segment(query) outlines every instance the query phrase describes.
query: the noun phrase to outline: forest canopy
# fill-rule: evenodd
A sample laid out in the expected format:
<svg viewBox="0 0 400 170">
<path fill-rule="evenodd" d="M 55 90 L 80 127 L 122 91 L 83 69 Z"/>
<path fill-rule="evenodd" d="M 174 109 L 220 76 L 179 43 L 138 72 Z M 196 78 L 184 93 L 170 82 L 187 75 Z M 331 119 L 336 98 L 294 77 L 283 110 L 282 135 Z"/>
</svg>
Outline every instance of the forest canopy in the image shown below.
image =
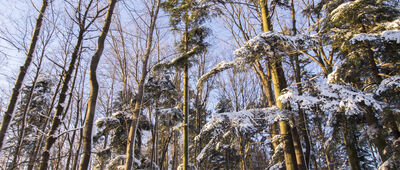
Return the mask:
<svg viewBox="0 0 400 170">
<path fill-rule="evenodd" d="M 126 169 L 176 170 L 211 169 L 285 169 L 289 170 L 328 169 L 365 169 L 400 170 L 400 0 L 141 0 L 32 0 L 0 2 L 0 85 L 0 169 L 80 169 Z"/>
</svg>

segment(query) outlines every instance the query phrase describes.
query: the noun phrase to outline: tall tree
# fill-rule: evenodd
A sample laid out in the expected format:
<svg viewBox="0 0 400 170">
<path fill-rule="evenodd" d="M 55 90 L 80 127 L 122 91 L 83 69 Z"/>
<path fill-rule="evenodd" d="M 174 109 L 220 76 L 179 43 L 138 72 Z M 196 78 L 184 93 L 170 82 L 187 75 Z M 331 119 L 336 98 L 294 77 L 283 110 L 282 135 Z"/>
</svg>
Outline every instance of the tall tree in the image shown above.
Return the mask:
<svg viewBox="0 0 400 170">
<path fill-rule="evenodd" d="M 290 170 L 294 170 L 298 169 L 297 166 L 291 130 L 288 120 L 282 120 L 279 122 L 280 134 L 283 139 L 284 151 L 284 155 L 285 159 L 286 169 Z M 276 106 L 281 109 L 284 109 L 285 107 L 279 99 L 278 99 L 281 94 L 282 90 L 287 87 L 287 85 L 282 66 L 281 59 L 279 59 L 283 56 L 272 56 L 271 71 L 271 75 L 274 88 L 276 102 Z M 269 17 L 271 15 L 267 12 L 268 10 L 268 1 L 260 0 L 260 7 L 262 12 L 261 17 L 264 32 L 273 31 L 269 29 L 272 25 Z"/>
<path fill-rule="evenodd" d="M 40 8 L 39 14 L 36 20 L 36 23 L 29 48 L 26 57 L 25 61 L 23 66 L 20 67 L 20 70 L 13 89 L 10 99 L 9 103 L 5 112 L 4 113 L 3 121 L 2 122 L 0 132 L 0 150 L 1 150 L 6 133 L 9 125 L 11 121 L 16 104 L 17 103 L 19 94 L 26 74 L 33 58 L 33 54 L 35 50 L 37 41 L 40 33 L 43 20 L 46 9 L 48 5 L 48 0 L 43 0 L 42 3 L 41 10 Z"/>
<path fill-rule="evenodd" d="M 140 113 L 143 108 L 142 100 L 144 95 L 144 84 L 146 80 L 148 71 L 148 65 L 151 54 L 153 43 L 153 36 L 159 11 L 160 4 L 160 0 L 156 0 L 152 5 L 150 16 L 150 24 L 148 28 L 147 36 L 146 41 L 146 47 L 145 51 L 143 55 L 142 66 L 141 76 L 139 81 L 137 90 L 136 101 L 132 116 L 132 121 L 129 127 L 128 142 L 127 146 L 126 151 L 125 170 L 129 170 L 131 169 L 134 156 L 134 149 L 136 137 L 136 133 L 138 126 L 138 122 Z"/>
<path fill-rule="evenodd" d="M 97 42 L 97 48 L 94 55 L 92 57 L 90 65 L 89 74 L 89 78 L 91 90 L 89 95 L 89 99 L 88 103 L 86 116 L 84 129 L 83 136 L 83 155 L 80 164 L 79 169 L 84 170 L 88 169 L 89 164 L 90 160 L 92 145 L 92 133 L 94 118 L 97 99 L 99 88 L 97 77 L 97 73 L 96 73 L 98 65 L 104 49 L 104 45 L 106 37 L 110 27 L 113 13 L 117 0 L 110 0 L 106 16 L 102 30 Z"/>
<path fill-rule="evenodd" d="M 164 7 L 166 11 L 170 13 L 170 23 L 173 27 L 174 30 L 181 32 L 182 38 L 179 43 L 178 50 L 182 56 L 178 56 L 178 57 L 175 63 L 179 67 L 183 67 L 184 75 L 183 80 L 184 88 L 183 103 L 183 108 L 184 120 L 182 125 L 183 131 L 183 163 L 180 167 L 186 170 L 189 168 L 189 132 L 188 128 L 189 110 L 189 72 L 190 62 L 193 56 L 200 53 L 205 50 L 207 45 L 204 41 L 204 39 L 207 35 L 208 30 L 201 25 L 208 16 L 207 6 L 201 6 L 198 2 L 191 0 L 170 0 L 164 3 Z"/>
<path fill-rule="evenodd" d="M 55 133 L 61 124 L 62 119 L 65 108 L 64 103 L 67 97 L 67 92 L 69 88 L 69 83 L 72 77 L 73 72 L 76 64 L 76 60 L 77 60 L 80 54 L 80 50 L 83 42 L 85 33 L 92 23 L 100 16 L 103 9 L 99 9 L 93 18 L 91 18 L 87 24 L 90 10 L 94 6 L 94 1 L 92 0 L 88 3 L 86 10 L 81 13 L 82 7 L 82 2 L 79 0 L 78 4 L 76 16 L 76 23 L 78 23 L 79 31 L 76 44 L 75 43 L 74 49 L 71 55 L 71 59 L 67 70 L 64 75 L 64 79 L 62 83 L 61 91 L 59 95 L 57 106 L 51 122 L 51 127 L 46 138 L 45 146 L 44 146 L 42 154 L 42 161 L 39 168 L 43 170 L 47 169 L 50 155 L 50 150 L 57 139 Z"/>
</svg>

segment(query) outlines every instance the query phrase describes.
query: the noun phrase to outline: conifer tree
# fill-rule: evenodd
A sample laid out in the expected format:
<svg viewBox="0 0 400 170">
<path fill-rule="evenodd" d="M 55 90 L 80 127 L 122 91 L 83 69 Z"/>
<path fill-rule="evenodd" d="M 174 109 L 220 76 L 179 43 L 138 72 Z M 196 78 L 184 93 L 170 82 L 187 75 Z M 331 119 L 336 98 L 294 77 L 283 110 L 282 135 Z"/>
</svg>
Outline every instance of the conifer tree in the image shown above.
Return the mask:
<svg viewBox="0 0 400 170">
<path fill-rule="evenodd" d="M 366 41 L 364 34 L 382 34 L 383 31 L 400 28 L 389 28 L 390 23 L 394 22 L 400 15 L 400 13 L 397 2 L 383 0 L 379 1 L 371 0 L 359 0 L 357 1 L 347 1 L 341 2 L 337 1 L 331 2 L 325 4 L 326 12 L 328 13 L 327 22 L 323 30 L 331 34 L 333 47 L 339 50 L 338 55 L 342 57 L 343 63 L 339 66 L 336 74 L 346 83 L 350 83 L 357 88 L 364 89 L 368 91 L 372 89 L 371 85 L 379 85 L 383 79 L 382 75 L 388 71 L 378 67 L 380 65 L 390 63 L 395 63 L 399 61 L 398 52 L 393 47 L 396 43 L 384 41 Z M 378 131 L 377 136 L 371 136 L 374 143 L 377 147 L 384 162 L 388 157 L 384 150 L 388 146 L 387 141 L 387 134 L 383 129 L 378 119 L 375 115 L 375 111 L 367 107 L 368 112 L 366 113 L 365 118 L 369 128 L 373 128 Z"/>
<path fill-rule="evenodd" d="M 184 73 L 184 81 L 183 111 L 184 115 L 183 130 L 183 170 L 187 170 L 189 167 L 189 147 L 189 132 L 188 127 L 189 109 L 189 73 L 190 61 L 193 60 L 193 56 L 200 53 L 204 51 L 207 45 L 204 40 L 208 33 L 208 30 L 202 25 L 208 16 L 207 6 L 202 6 L 198 1 L 193 0 L 169 0 L 163 4 L 164 8 L 170 15 L 170 23 L 174 30 L 180 32 L 182 36 L 181 40 L 178 44 L 178 50 L 181 54 L 178 59 L 178 67 L 183 67 Z"/>
</svg>

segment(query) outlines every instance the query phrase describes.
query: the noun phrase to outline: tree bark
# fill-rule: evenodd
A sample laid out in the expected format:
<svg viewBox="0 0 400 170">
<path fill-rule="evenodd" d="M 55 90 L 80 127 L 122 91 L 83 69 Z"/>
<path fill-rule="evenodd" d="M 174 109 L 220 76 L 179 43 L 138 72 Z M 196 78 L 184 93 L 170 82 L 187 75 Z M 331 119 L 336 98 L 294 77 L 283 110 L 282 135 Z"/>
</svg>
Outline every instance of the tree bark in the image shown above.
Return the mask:
<svg viewBox="0 0 400 170">
<path fill-rule="evenodd" d="M 82 21 L 81 25 L 79 25 L 80 28 L 76 44 L 75 45 L 73 53 L 71 55 L 71 60 L 67 71 L 64 76 L 65 76 L 59 96 L 58 102 L 55 113 L 52 119 L 51 127 L 46 138 L 45 147 L 43 150 L 42 157 L 42 161 L 40 167 L 41 170 L 43 170 L 47 169 L 50 155 L 50 150 L 52 146 L 56 141 L 56 139 L 54 135 L 58 128 L 61 124 L 61 120 L 63 116 L 64 106 L 65 108 L 64 103 L 66 99 L 69 85 L 69 81 L 71 80 L 73 71 L 74 71 L 76 61 L 79 56 L 79 52 L 83 41 L 85 31 L 86 31 L 85 21 L 87 14 L 86 12 L 85 15 Z"/>
<path fill-rule="evenodd" d="M 288 120 L 280 120 L 279 123 L 281 137 L 283 138 L 284 151 L 284 155 L 286 167 L 286 169 L 291 170 L 297 170 L 296 157 L 294 151 L 293 141 L 290 126 Z M 271 64 L 271 72 L 272 80 L 274 87 L 275 96 L 277 108 L 284 109 L 282 102 L 277 98 L 281 95 L 281 91 L 287 86 L 283 71 L 282 66 L 280 59 L 273 55 L 273 60 Z M 269 20 L 267 10 L 268 10 L 266 0 L 260 0 L 260 7 L 262 12 L 261 17 L 262 22 L 263 26 L 263 31 L 266 32 L 271 31 L 271 21 Z"/>
<path fill-rule="evenodd" d="M 151 19 L 148 33 L 146 41 L 146 47 L 145 52 L 143 57 L 144 59 L 142 63 L 142 74 L 138 84 L 138 89 L 137 93 L 135 106 L 132 117 L 132 123 L 130 124 L 128 138 L 126 153 L 125 170 L 130 170 L 132 167 L 133 160 L 134 154 L 134 149 L 136 137 L 137 124 L 142 106 L 142 98 L 144 94 L 144 85 L 146 77 L 148 72 L 147 67 L 150 56 L 152 46 L 154 29 L 155 29 L 156 22 L 158 15 L 160 3 L 160 0 L 157 0 L 155 8 L 152 9 L 151 15 Z"/>
<path fill-rule="evenodd" d="M 295 151 L 297 164 L 299 169 L 308 169 L 308 163 L 309 157 L 305 156 L 308 158 L 304 159 L 303 151 L 300 138 L 298 131 L 298 129 L 295 125 L 292 129 L 292 133 L 293 137 Z M 294 56 L 290 56 L 294 72 L 295 80 L 297 84 L 297 89 L 299 94 L 303 93 L 302 92 L 302 88 L 300 83 L 301 81 L 301 76 L 300 74 L 301 70 L 299 62 L 299 56 L 300 55 L 296 54 Z M 306 124 L 304 120 L 305 116 L 303 111 L 302 111 L 300 107 L 298 107 L 298 111 L 300 119 L 299 124 L 301 128 L 305 128 L 300 132 L 303 132 L 304 138 L 306 145 L 306 153 L 309 152 L 309 146 L 308 135 L 305 130 Z M 292 24 L 292 35 L 297 35 L 296 20 L 296 14 L 294 4 L 294 0 L 290 0 L 290 5 Z M 295 124 L 296 120 L 296 119 L 292 118 L 293 124 Z"/>
<path fill-rule="evenodd" d="M 189 153 L 188 144 L 188 140 L 189 136 L 188 125 L 189 104 L 189 81 L 188 74 L 189 66 L 188 59 L 186 59 L 184 67 L 184 102 L 183 107 L 184 121 L 182 126 L 183 128 L 183 170 L 188 170 L 189 158 L 188 151 Z M 185 26 L 184 35 L 184 52 L 185 54 L 188 50 L 188 42 L 189 36 L 188 38 L 189 21 L 188 10 L 186 10 L 184 17 Z"/>
<path fill-rule="evenodd" d="M 83 135 L 83 155 L 80 163 L 79 170 L 84 170 L 88 169 L 90 160 L 91 153 L 92 133 L 94 117 L 99 87 L 97 79 L 97 75 L 96 73 L 99 62 L 104 49 L 105 40 L 111 24 L 112 16 L 117 0 L 110 0 L 108 9 L 105 21 L 104 26 L 98 39 L 97 45 L 97 49 L 95 53 L 92 57 L 90 66 L 89 75 L 89 81 L 91 89 L 89 97 L 88 106 L 85 123 Z"/>
<path fill-rule="evenodd" d="M 357 150 L 355 142 L 357 142 L 354 135 L 354 125 L 353 125 L 349 122 L 347 118 L 343 118 L 344 125 L 343 128 L 343 140 L 345 145 L 349 163 L 351 170 L 361 170 L 360 163 L 359 159 L 358 158 Z"/>
<path fill-rule="evenodd" d="M 42 0 L 42 4 L 36 23 L 29 48 L 26 57 L 24 64 L 20 68 L 20 70 L 13 89 L 12 92 L 9 103 L 3 117 L 3 120 L 1 125 L 0 134 L 0 150 L 1 150 L 6 133 L 9 125 L 11 121 L 16 104 L 17 103 L 19 94 L 26 74 L 33 58 L 33 54 L 35 50 L 37 41 L 39 36 L 43 20 L 44 14 L 48 5 L 48 1 L 46 0 Z"/>
<path fill-rule="evenodd" d="M 28 97 L 25 108 L 24 108 L 22 116 L 22 122 L 20 131 L 19 131 L 17 143 L 13 160 L 11 164 L 11 169 L 17 168 L 17 165 L 19 157 L 20 150 L 25 134 L 25 130 L 26 116 L 27 114 L 31 103 L 33 91 L 35 90 L 36 83 L 39 76 L 42 63 L 44 55 L 45 47 L 44 47 L 42 51 L 36 71 L 35 76 L 33 81 L 32 86 L 28 94 Z"/>
</svg>

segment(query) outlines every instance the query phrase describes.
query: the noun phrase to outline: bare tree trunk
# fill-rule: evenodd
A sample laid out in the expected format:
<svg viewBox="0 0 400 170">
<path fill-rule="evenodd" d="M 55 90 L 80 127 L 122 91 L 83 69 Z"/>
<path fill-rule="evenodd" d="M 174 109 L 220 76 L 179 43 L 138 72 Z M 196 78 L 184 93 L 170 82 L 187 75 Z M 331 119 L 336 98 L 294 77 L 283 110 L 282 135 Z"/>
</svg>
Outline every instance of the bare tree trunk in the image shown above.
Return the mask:
<svg viewBox="0 0 400 170">
<path fill-rule="evenodd" d="M 241 170 L 247 170 L 247 167 L 245 157 L 245 149 L 243 145 L 244 145 L 243 137 L 241 134 L 239 137 L 239 151 L 241 158 Z"/>
<path fill-rule="evenodd" d="M 299 169 L 307 169 L 307 164 L 304 158 L 303 151 L 298 130 L 296 126 L 295 120 L 293 117 L 292 119 L 294 126 L 293 128 L 292 126 L 292 134 L 297 164 Z M 300 67 L 298 59 L 299 56 L 296 54 L 293 56 L 289 56 L 291 60 L 293 67 L 294 72 L 295 80 L 297 84 L 297 89 L 300 94 L 301 94 L 301 88 L 300 79 L 301 81 L 300 72 Z M 292 35 L 296 35 L 297 34 L 296 23 L 296 17 L 295 19 L 296 14 L 294 4 L 294 0 L 290 0 L 290 6 L 292 22 Z M 299 115 L 304 118 L 304 113 L 299 107 Z M 305 127 L 305 122 L 302 120 L 300 120 L 301 127 Z M 305 135 L 305 140 L 308 141 L 308 136 L 306 132 Z M 306 142 L 306 146 L 307 144 L 309 142 Z"/>
<path fill-rule="evenodd" d="M 85 32 L 87 28 L 85 24 L 85 20 L 87 16 L 87 10 L 84 17 L 82 21 L 79 21 L 81 25 L 78 26 L 80 26 L 80 30 L 78 36 L 77 42 L 74 48 L 74 50 L 71 56 L 71 60 L 66 73 L 65 72 L 65 77 L 62 86 L 58 102 L 56 109 L 56 111 L 53 117 L 50 130 L 46 138 L 45 148 L 43 150 L 42 157 L 42 161 L 40 167 L 41 170 L 45 170 L 48 166 L 48 162 L 50 154 L 50 150 L 53 144 L 55 143 L 56 139 L 54 135 L 54 134 L 58 128 L 61 124 L 61 120 L 63 116 L 64 106 L 63 106 L 67 96 L 68 86 L 69 88 L 69 82 L 72 76 L 73 70 L 74 72 L 75 63 L 79 55 L 79 53 L 83 40 L 84 36 L 84 32 Z"/>
<path fill-rule="evenodd" d="M 183 170 L 188 170 L 189 158 L 188 151 L 189 153 L 188 144 L 189 146 L 188 141 L 189 136 L 188 125 L 189 104 L 189 79 L 188 74 L 189 66 L 188 59 L 186 59 L 184 66 L 184 98 L 183 109 L 184 119 L 182 127 L 183 129 Z M 189 25 L 189 17 L 188 10 L 187 8 L 183 17 L 185 26 L 184 35 L 184 39 L 183 41 L 184 45 L 183 49 L 185 54 L 188 50 L 188 41 L 189 37 L 188 33 Z"/>
<path fill-rule="evenodd" d="M 161 165 L 160 169 L 163 169 L 164 165 L 164 161 L 167 161 L 168 163 L 168 159 L 166 159 L 167 156 L 166 155 L 168 151 L 168 147 L 173 134 L 175 133 L 172 131 L 171 131 L 168 136 L 164 143 L 163 150 L 162 148 L 161 158 L 160 165 Z M 167 169 L 168 169 L 168 166 L 164 167 Z"/>
<path fill-rule="evenodd" d="M 134 155 L 134 150 L 136 134 L 137 125 L 137 121 L 139 117 L 140 113 L 140 111 L 142 108 L 142 99 L 144 91 L 144 85 L 146 77 L 148 72 L 147 67 L 150 56 L 152 46 L 153 36 L 154 31 L 156 22 L 158 15 L 160 3 L 160 0 L 157 0 L 157 1 L 151 12 L 151 19 L 148 33 L 146 43 L 146 47 L 145 52 L 143 56 L 144 59 L 142 63 L 142 74 L 140 80 L 138 84 L 138 91 L 137 93 L 135 106 L 132 117 L 132 122 L 130 125 L 129 129 L 128 142 L 127 146 L 126 153 L 127 158 L 125 162 L 125 170 L 129 170 L 132 168 L 132 164 Z"/>
<path fill-rule="evenodd" d="M 37 41 L 39 36 L 45 11 L 48 5 L 48 1 L 47 0 L 43 0 L 41 9 L 38 16 L 32 37 L 32 38 L 26 58 L 24 64 L 20 69 L 14 88 L 13 88 L 9 103 L 5 112 L 1 126 L 0 133 L 0 150 L 1 150 L 4 139 L 5 136 L 9 125 L 11 121 L 16 104 L 17 103 L 19 94 L 26 74 L 33 58 L 33 54 L 35 50 Z"/>
<path fill-rule="evenodd" d="M 177 163 L 178 163 L 177 159 L 178 155 L 177 142 L 178 135 L 176 130 L 174 130 L 173 133 L 174 137 L 173 144 L 173 152 L 172 169 L 176 169 L 177 167 Z"/>
<path fill-rule="evenodd" d="M 73 146 L 75 138 L 76 132 L 77 131 L 73 131 L 72 138 L 70 142 L 70 153 L 69 151 L 68 157 L 66 163 L 66 170 L 68 170 L 70 165 L 70 161 L 72 157 L 73 153 Z M 68 103 L 68 108 L 70 105 L 71 100 L 73 93 L 73 89 L 74 89 L 77 77 L 79 65 L 80 65 L 80 54 L 79 56 L 76 68 L 75 69 L 74 78 L 72 84 L 70 95 L 70 99 Z M 77 104 L 77 111 L 76 109 L 77 114 L 74 126 L 75 130 L 78 126 L 78 125 L 80 114 L 80 107 L 79 102 L 80 104 L 80 100 L 78 97 Z M 73 111 L 71 108 L 71 118 L 72 120 L 72 115 Z M 73 106 L 73 101 L 72 104 Z"/>
<path fill-rule="evenodd" d="M 76 131 L 74 131 L 72 135 L 72 137 L 70 145 L 70 154 L 68 156 L 66 163 L 66 170 L 68 170 L 70 165 L 70 161 L 72 157 L 74 152 L 72 151 L 74 151 L 73 147 L 75 139 L 76 133 Z M 80 100 L 78 98 L 77 104 L 78 108 L 77 106 L 77 114 L 76 121 L 74 125 L 74 128 L 77 128 L 79 120 L 80 114 L 79 108 L 80 110 L 79 104 Z M 80 153 L 79 152 L 79 151 L 80 150 L 76 151 L 76 154 Z"/>
<path fill-rule="evenodd" d="M 94 118 L 95 110 L 99 87 L 96 73 L 99 62 L 104 49 L 104 43 L 111 23 L 113 11 L 116 4 L 117 0 L 110 0 L 108 10 L 103 29 L 98 39 L 97 45 L 97 49 L 95 53 L 92 57 L 90 66 L 89 75 L 90 86 L 91 88 L 88 104 L 88 108 L 87 110 L 85 123 L 83 135 L 83 154 L 81 162 L 79 168 L 80 170 L 84 170 L 88 169 L 89 164 L 90 160 L 91 150 L 92 131 Z"/>
<path fill-rule="evenodd" d="M 357 152 L 356 144 L 357 140 L 355 139 L 354 132 L 354 125 L 349 122 L 347 118 L 344 117 L 342 121 L 344 122 L 343 129 L 343 138 L 344 144 L 346 148 L 347 156 L 348 154 L 348 159 L 351 170 L 361 170 L 360 163 Z"/>
<path fill-rule="evenodd" d="M 28 94 L 28 97 L 25 108 L 24 108 L 22 116 L 22 122 L 20 131 L 18 135 L 18 138 L 14 156 L 13 160 L 11 164 L 11 169 L 17 168 L 18 158 L 19 160 L 19 154 L 23 139 L 24 139 L 25 133 L 26 114 L 27 114 L 31 103 L 32 95 L 36 85 L 38 77 L 39 77 L 41 67 L 44 55 L 45 50 L 45 46 L 42 51 L 38 65 L 36 71 L 35 76 L 33 80 L 32 86 Z"/>
</svg>

